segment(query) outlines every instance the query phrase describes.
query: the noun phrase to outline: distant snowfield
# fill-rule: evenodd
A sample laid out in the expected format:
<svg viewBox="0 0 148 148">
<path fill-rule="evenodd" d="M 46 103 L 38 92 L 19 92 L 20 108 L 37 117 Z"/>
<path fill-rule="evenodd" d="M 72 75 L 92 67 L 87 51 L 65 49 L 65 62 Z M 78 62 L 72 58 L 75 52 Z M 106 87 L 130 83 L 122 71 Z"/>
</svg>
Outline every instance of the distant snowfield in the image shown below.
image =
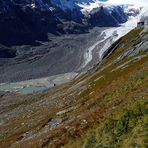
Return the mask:
<svg viewBox="0 0 148 148">
<path fill-rule="evenodd" d="M 106 35 L 104 39 L 104 40 L 108 39 L 107 43 L 105 44 L 103 48 L 99 51 L 99 57 L 102 58 L 104 52 L 116 41 L 120 38 L 127 34 L 129 32 L 137 26 L 137 24 L 138 16 L 136 17 L 131 17 L 126 23 L 122 24 L 121 25 L 120 27 L 116 27 L 108 29 L 104 31 Z M 117 34 L 117 36 L 115 35 L 113 34 Z"/>
<path fill-rule="evenodd" d="M 84 59 L 85 59 L 84 63 L 82 67 L 83 69 L 86 66 L 92 61 L 93 57 L 93 50 L 97 48 L 98 45 L 104 42 L 106 42 L 102 48 L 100 49 L 98 49 L 99 58 L 101 58 L 98 60 L 101 60 L 104 53 L 112 44 L 120 38 L 127 34 L 129 32 L 137 26 L 137 20 L 138 22 L 141 15 L 142 15 L 143 11 L 138 15 L 139 16 L 129 18 L 129 20 L 125 23 L 120 25 L 122 26 L 118 27 L 114 27 L 107 29 L 106 30 L 102 32 L 102 35 L 106 34 L 105 35 L 105 37 L 101 40 L 100 40 L 91 46 L 87 49 L 85 54 L 84 55 Z"/>
<path fill-rule="evenodd" d="M 108 0 L 107 4 L 108 3 L 117 4 L 136 4 L 140 6 L 143 6 L 148 5 L 148 4 L 147 0 Z M 95 0 L 97 1 L 99 0 Z"/>
<path fill-rule="evenodd" d="M 148 4 L 142 3 L 138 4 L 140 3 L 136 2 L 135 3 L 129 0 L 127 1 L 123 0 L 119 1 L 121 0 L 110 0 L 107 2 L 101 2 L 98 0 L 94 0 L 96 1 L 91 1 L 88 3 L 82 2 L 84 3 L 77 3 L 77 5 L 81 8 L 81 12 L 85 15 L 86 13 L 86 15 L 90 13 L 93 9 L 99 7 L 103 5 L 104 7 L 108 7 L 121 6 L 124 4 L 126 6 L 127 3 L 129 8 L 130 6 L 131 8 L 133 7 L 135 9 L 140 9 L 138 8 L 145 6 L 143 7 L 147 9 L 148 8 Z"/>
</svg>

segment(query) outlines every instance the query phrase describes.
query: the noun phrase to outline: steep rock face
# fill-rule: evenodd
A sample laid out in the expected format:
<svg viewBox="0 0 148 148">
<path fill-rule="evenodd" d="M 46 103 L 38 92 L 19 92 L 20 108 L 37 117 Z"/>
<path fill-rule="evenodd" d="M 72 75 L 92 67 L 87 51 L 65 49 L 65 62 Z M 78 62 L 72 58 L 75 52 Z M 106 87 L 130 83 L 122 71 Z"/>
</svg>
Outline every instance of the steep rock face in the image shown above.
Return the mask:
<svg viewBox="0 0 148 148">
<path fill-rule="evenodd" d="M 92 26 L 102 26 L 100 27 L 106 26 L 104 27 L 113 26 L 118 26 L 119 24 L 119 23 L 111 13 L 109 13 L 109 12 L 106 8 L 102 7 L 98 8 L 95 8 L 93 11 L 92 9 L 89 20 L 89 24 Z"/>
<path fill-rule="evenodd" d="M 128 19 L 128 15 L 124 12 L 124 8 L 121 6 L 116 6 L 116 8 L 112 9 L 111 13 L 114 18 L 119 22 L 117 23 L 123 23 L 127 21 Z"/>
<path fill-rule="evenodd" d="M 125 11 L 125 7 L 121 5 L 122 6 L 109 6 L 101 5 L 103 6 L 93 8 L 88 14 L 89 15 L 85 15 L 85 16 L 88 20 L 88 21 L 91 26 L 108 27 L 118 26 L 122 23 L 125 23 L 128 19 L 128 18 L 130 15 Z M 87 14 L 87 11 L 86 13 L 84 9 L 84 14 Z M 139 13 L 135 14 L 135 15 L 139 15 L 137 14 Z"/>
<path fill-rule="evenodd" d="M 61 9 L 65 11 L 68 10 L 73 10 L 79 7 L 77 4 L 79 3 L 83 4 L 81 3 L 89 4 L 91 2 L 95 2 L 92 0 L 51 0 L 51 2 L 52 4 L 57 6 L 61 8 Z"/>
<path fill-rule="evenodd" d="M 31 1 L 25 0 L 21 1 L 17 0 L 7 0 L 9 1 L 0 2 L 0 18 L 1 16 L 0 25 L 0 42 L 3 44 L 9 45 L 18 44 L 25 44 L 32 43 L 36 40 L 47 40 L 47 33 L 49 32 L 53 34 L 73 33 L 77 33 L 84 32 L 85 28 L 81 20 L 82 16 L 81 12 L 76 9 L 76 8 L 72 11 L 70 10 L 64 11 L 59 7 L 55 5 L 53 6 L 50 2 L 50 0 L 39 0 Z"/>
<path fill-rule="evenodd" d="M 44 40 L 48 37 L 46 37 L 46 32 L 48 31 L 54 33 L 56 33 L 58 30 L 56 24 L 61 22 L 54 16 L 54 15 L 50 10 L 46 11 L 46 9 L 44 10 L 41 9 L 41 7 L 32 6 L 34 5 L 30 3 L 32 2 L 24 1 L 20 1 L 22 2 L 16 1 L 8 1 L 0 4 L 1 5 L 1 9 L 0 18 L 1 16 L 0 25 L 0 33 L 1 31 L 0 39 L 1 43 L 8 44 L 17 44 L 33 42 L 34 40 L 38 40 L 40 39 Z"/>
</svg>

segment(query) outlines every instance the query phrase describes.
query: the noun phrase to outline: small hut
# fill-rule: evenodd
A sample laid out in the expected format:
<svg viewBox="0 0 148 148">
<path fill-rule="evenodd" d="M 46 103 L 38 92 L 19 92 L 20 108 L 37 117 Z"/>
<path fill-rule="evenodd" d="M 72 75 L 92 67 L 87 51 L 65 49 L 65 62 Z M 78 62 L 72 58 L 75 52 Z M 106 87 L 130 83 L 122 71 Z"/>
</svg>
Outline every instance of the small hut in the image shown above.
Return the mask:
<svg viewBox="0 0 148 148">
<path fill-rule="evenodd" d="M 147 13 L 143 14 L 143 15 L 140 20 L 137 24 L 137 27 L 140 28 L 145 28 L 143 29 L 148 30 L 148 13 Z"/>
<path fill-rule="evenodd" d="M 139 19 L 141 20 L 137 23 L 137 27 L 140 28 L 144 28 L 145 22 L 144 16 L 143 16 Z"/>
</svg>

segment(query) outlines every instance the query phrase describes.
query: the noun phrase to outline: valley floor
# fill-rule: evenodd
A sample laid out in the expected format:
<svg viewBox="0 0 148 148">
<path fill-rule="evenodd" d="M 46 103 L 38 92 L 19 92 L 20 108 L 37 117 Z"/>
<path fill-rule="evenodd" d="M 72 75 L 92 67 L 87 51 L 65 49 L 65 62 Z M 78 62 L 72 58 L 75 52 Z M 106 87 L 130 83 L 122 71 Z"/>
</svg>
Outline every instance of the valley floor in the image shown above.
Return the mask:
<svg viewBox="0 0 148 148">
<path fill-rule="evenodd" d="M 31 79 L 41 78 L 61 74 L 80 71 L 84 61 L 84 54 L 88 51 L 86 50 L 101 38 L 100 33 L 106 28 L 94 28 L 88 33 L 74 35 L 76 34 L 70 35 L 54 36 L 50 34 L 49 37 L 49 42 L 39 42 L 39 46 L 28 45 L 16 46 L 12 47 L 13 50 L 17 50 L 17 52 L 16 57 L 12 58 L 3 58 L 5 59 L 0 58 L 0 83 L 5 83 L 23 81 Z M 94 61 L 89 65 L 89 67 L 93 65 Z M 99 57 L 96 54 L 96 58 Z"/>
<path fill-rule="evenodd" d="M 1 64 L 0 67 L 0 91 L 9 92 L 17 92 L 25 94 L 29 93 L 40 92 L 48 89 L 49 88 L 54 86 L 53 78 L 56 79 L 62 79 L 64 75 L 67 75 L 67 73 L 80 73 L 89 69 L 94 65 L 98 64 L 102 59 L 104 55 L 112 44 L 120 38 L 136 27 L 137 19 L 138 15 L 137 17 L 132 17 L 124 24 L 119 27 L 105 28 L 96 28 L 92 29 L 89 33 L 76 35 L 68 35 L 57 37 L 58 36 L 49 35 L 50 42 L 40 42 L 40 46 L 32 46 L 27 45 L 17 47 L 13 47 L 13 50 L 17 50 L 17 57 L 10 59 L 0 59 Z M 43 80 L 48 78 L 52 80 L 48 80 L 48 86 L 46 85 L 47 81 L 45 83 L 37 84 L 38 80 Z M 62 84 L 68 80 L 65 79 L 61 82 L 55 82 L 56 85 Z M 30 86 L 30 81 L 32 82 Z M 10 83 L 15 82 L 17 83 Z"/>
</svg>

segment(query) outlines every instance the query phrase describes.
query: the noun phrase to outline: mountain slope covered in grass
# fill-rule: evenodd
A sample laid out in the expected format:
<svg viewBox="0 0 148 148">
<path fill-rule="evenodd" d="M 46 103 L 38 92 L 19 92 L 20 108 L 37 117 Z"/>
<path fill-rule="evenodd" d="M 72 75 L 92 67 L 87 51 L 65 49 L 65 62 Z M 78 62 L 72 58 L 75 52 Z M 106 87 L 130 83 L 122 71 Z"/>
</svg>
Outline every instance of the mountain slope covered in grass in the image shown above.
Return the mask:
<svg viewBox="0 0 148 148">
<path fill-rule="evenodd" d="M 107 51 L 101 64 L 96 65 L 91 69 L 85 73 L 83 73 L 71 82 L 54 88 L 41 94 L 32 95 L 4 94 L 0 95 L 0 147 L 42 147 L 57 148 L 61 147 L 74 148 L 79 148 L 83 147 L 87 148 L 106 147 L 112 147 L 116 148 L 123 147 L 147 147 L 148 98 L 147 94 L 148 82 L 148 32 L 145 32 L 141 29 L 136 28 L 113 44 Z"/>
</svg>

